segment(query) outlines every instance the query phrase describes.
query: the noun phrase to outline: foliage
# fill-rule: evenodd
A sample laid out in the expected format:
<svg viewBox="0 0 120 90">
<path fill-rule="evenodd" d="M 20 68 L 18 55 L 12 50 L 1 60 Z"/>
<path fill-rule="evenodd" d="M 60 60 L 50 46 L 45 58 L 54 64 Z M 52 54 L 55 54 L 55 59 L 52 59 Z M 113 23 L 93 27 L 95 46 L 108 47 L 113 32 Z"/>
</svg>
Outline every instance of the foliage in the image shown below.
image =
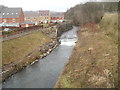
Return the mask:
<svg viewBox="0 0 120 90">
<path fill-rule="evenodd" d="M 99 4 L 102 4 L 104 11 L 105 12 L 117 12 L 118 10 L 118 2 L 103 2 Z"/>
<path fill-rule="evenodd" d="M 74 7 L 70 8 L 65 14 L 65 19 L 72 21 L 72 23 L 76 24 L 77 25 L 81 25 L 89 23 L 99 23 L 102 18 L 104 14 L 104 12 L 117 12 L 118 8 L 118 3 L 116 2 L 88 2 L 84 4 L 79 4 Z"/>
</svg>

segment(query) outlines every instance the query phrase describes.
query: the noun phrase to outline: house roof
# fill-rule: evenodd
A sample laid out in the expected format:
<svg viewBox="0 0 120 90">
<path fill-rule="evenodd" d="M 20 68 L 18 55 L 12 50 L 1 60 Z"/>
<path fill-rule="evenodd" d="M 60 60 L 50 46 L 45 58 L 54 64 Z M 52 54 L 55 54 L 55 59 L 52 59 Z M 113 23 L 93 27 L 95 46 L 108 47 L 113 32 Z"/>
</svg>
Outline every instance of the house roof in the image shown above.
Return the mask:
<svg viewBox="0 0 120 90">
<path fill-rule="evenodd" d="M 24 11 L 25 18 L 26 17 L 38 17 L 38 11 Z"/>
<path fill-rule="evenodd" d="M 48 15 L 50 15 L 50 11 L 48 10 L 40 10 L 39 13 L 40 16 L 42 13 L 43 16 L 47 14 Z"/>
<path fill-rule="evenodd" d="M 57 12 L 55 13 L 51 13 L 51 17 L 64 17 L 64 14 L 62 13 Z"/>
<path fill-rule="evenodd" d="M 0 8 L 0 18 L 19 18 L 21 11 L 22 13 L 22 8 L 10 8 L 2 6 Z"/>
</svg>

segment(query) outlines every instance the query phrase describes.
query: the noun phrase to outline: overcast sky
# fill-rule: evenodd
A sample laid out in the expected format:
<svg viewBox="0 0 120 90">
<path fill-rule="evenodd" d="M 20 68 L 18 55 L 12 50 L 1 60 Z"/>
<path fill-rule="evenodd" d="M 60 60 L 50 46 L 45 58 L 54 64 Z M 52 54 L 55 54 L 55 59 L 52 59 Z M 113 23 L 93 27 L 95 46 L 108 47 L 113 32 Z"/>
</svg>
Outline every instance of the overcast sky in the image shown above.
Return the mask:
<svg viewBox="0 0 120 90">
<path fill-rule="evenodd" d="M 64 11 L 64 12 L 71 7 L 72 7 L 78 4 L 88 1 L 120 1 L 118 0 L 0 0 L 0 5 L 2 5 L 10 7 L 22 7 L 24 11 L 28 11 L 32 10 L 36 11 L 37 10 L 44 10 L 59 11 Z"/>
<path fill-rule="evenodd" d="M 32 10 L 36 11 L 34 10 L 44 10 L 59 11 L 65 11 L 69 8 L 75 6 L 75 5 L 80 3 L 84 1 L 87 1 L 85 0 L 0 0 L 0 5 L 2 5 L 10 7 L 22 7 L 24 11 Z"/>
</svg>

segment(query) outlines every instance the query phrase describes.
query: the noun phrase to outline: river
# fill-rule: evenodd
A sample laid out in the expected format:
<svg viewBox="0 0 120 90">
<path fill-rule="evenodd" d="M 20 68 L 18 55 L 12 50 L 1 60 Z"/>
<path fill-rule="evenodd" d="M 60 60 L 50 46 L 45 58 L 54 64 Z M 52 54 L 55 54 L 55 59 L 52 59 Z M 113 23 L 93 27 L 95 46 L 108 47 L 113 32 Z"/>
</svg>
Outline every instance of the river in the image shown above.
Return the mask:
<svg viewBox="0 0 120 90">
<path fill-rule="evenodd" d="M 64 67 L 68 61 L 73 49 L 75 45 L 76 40 L 77 42 L 77 37 L 76 33 L 77 27 L 74 26 L 72 30 L 68 31 L 63 34 L 62 35 L 60 38 L 61 44 L 55 49 L 46 57 L 40 60 L 36 63 L 32 65 L 27 66 L 26 68 L 9 78 L 7 81 L 2 84 L 2 88 L 53 88 L 55 84 L 56 83 L 59 76 L 62 72 L 64 69 Z"/>
</svg>

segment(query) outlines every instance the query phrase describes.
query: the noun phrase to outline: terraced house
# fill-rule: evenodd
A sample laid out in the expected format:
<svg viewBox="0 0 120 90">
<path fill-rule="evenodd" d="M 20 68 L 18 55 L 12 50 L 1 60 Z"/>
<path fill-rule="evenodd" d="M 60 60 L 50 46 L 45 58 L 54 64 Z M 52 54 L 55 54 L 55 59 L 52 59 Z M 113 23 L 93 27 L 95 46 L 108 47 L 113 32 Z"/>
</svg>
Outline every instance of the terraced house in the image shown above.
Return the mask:
<svg viewBox="0 0 120 90">
<path fill-rule="evenodd" d="M 64 13 L 62 12 L 53 12 L 55 13 L 51 13 L 51 22 L 63 22 L 64 20 Z"/>
<path fill-rule="evenodd" d="M 48 10 L 40 10 L 38 16 L 38 23 L 50 23 L 50 11 Z"/>
<path fill-rule="evenodd" d="M 24 20 L 24 14 L 22 8 L 11 8 L 0 5 L 0 26 L 12 26 L 19 27 L 22 22 L 23 24 Z"/>
<path fill-rule="evenodd" d="M 25 18 L 25 22 L 26 21 L 38 22 L 38 13 L 40 12 L 36 11 L 24 11 Z"/>
</svg>

